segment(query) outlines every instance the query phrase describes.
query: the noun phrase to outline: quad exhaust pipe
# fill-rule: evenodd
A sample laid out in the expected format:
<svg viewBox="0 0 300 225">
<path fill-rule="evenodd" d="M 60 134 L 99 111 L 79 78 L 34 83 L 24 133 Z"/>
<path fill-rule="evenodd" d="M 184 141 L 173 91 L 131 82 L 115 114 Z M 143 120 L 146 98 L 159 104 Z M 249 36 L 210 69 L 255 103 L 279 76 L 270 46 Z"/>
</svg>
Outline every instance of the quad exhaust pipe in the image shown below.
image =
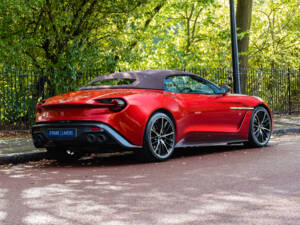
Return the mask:
<svg viewBox="0 0 300 225">
<path fill-rule="evenodd" d="M 93 134 L 88 134 L 86 138 L 88 143 L 92 144 L 93 143 L 97 140 L 96 136 Z"/>
<path fill-rule="evenodd" d="M 87 142 L 91 144 L 96 143 L 100 144 L 104 143 L 107 139 L 106 135 L 102 134 L 88 134 L 86 137 Z"/>
<path fill-rule="evenodd" d="M 106 142 L 107 138 L 106 135 L 102 134 L 99 134 L 97 138 L 97 142 L 100 144 L 102 144 L 102 143 Z"/>
<path fill-rule="evenodd" d="M 98 144 L 102 144 L 107 141 L 107 136 L 104 134 L 87 134 L 85 138 L 85 139 L 89 144 L 93 144 L 97 143 Z M 46 145 L 47 140 L 44 136 L 44 135 L 40 133 L 38 134 L 34 134 L 33 137 L 33 143 L 36 148 L 39 148 L 44 147 L 45 143 Z"/>
</svg>

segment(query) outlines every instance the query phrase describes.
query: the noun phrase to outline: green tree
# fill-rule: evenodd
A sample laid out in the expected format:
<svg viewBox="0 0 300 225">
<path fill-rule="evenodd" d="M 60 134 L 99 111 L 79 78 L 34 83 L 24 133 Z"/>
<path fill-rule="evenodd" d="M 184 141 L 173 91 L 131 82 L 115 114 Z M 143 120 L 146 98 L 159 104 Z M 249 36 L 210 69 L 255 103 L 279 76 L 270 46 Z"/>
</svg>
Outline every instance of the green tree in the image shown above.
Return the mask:
<svg viewBox="0 0 300 225">
<path fill-rule="evenodd" d="M 125 24 L 129 15 L 137 8 L 141 6 L 145 1 L 141 0 L 119 1 L 104 0 L 100 1 L 94 0 L 66 0 L 62 1 L 46 0 L 33 0 L 29 1 L 25 0 L 3 0 L 0 5 L 0 30 L 1 36 L 0 49 L 0 55 L 1 63 L 9 65 L 30 65 L 41 68 L 50 67 L 69 72 L 78 68 L 87 67 L 91 69 L 101 67 L 100 61 L 94 59 L 102 54 L 101 50 L 107 48 L 114 37 Z"/>
<path fill-rule="evenodd" d="M 126 34 L 139 32 L 140 36 L 138 42 L 134 42 L 135 46 L 130 53 L 136 57 L 137 61 L 119 61 L 121 68 L 132 68 L 132 64 L 137 65 L 142 68 L 160 67 L 161 68 L 185 68 L 200 65 L 200 63 L 205 61 L 206 54 L 199 53 L 202 49 L 201 45 L 206 41 L 210 41 L 205 26 L 212 23 L 212 17 L 210 12 L 215 10 L 212 6 L 212 1 L 180 1 L 168 0 L 170 1 L 165 1 L 159 12 L 151 19 L 151 23 L 149 23 L 147 29 L 142 29 L 138 26 L 139 20 L 135 18 L 132 22 L 133 25 L 123 32 Z"/>
<path fill-rule="evenodd" d="M 84 71 L 96 69 L 104 73 L 112 72 L 119 68 L 123 69 L 156 67 L 165 68 L 191 68 L 197 66 L 212 67 L 229 66 L 231 61 L 230 45 L 229 12 L 228 1 L 220 0 L 191 0 L 187 1 L 169 0 L 125 0 L 121 1 L 105 0 L 101 1 L 91 0 L 65 0 L 61 1 L 47 0 L 2 0 L 0 4 L 0 64 L 30 67 L 53 68 L 62 73 L 52 75 L 59 85 L 60 80 L 63 84 L 74 76 L 76 70 Z M 239 13 L 244 11 L 251 12 L 250 7 L 252 1 L 238 1 L 237 16 L 245 20 L 238 19 L 241 65 L 247 65 L 248 57 L 250 66 L 279 66 L 288 61 L 290 67 L 297 67 L 297 60 L 299 56 L 299 21 L 297 16 L 299 12 L 299 3 L 295 0 L 288 1 L 284 0 L 275 1 L 267 0 L 253 2 L 253 17 L 251 30 L 249 30 L 251 13 Z M 249 49 L 247 50 L 249 34 L 250 38 Z"/>
<path fill-rule="evenodd" d="M 268 67 L 278 68 L 282 67 L 284 68 L 288 67 L 297 69 L 299 68 L 300 46 L 300 22 L 299 18 L 300 12 L 300 5 L 298 0 L 280 0 L 276 1 L 266 0 L 255 2 L 254 7 L 249 54 L 249 64 L 253 66 Z"/>
</svg>

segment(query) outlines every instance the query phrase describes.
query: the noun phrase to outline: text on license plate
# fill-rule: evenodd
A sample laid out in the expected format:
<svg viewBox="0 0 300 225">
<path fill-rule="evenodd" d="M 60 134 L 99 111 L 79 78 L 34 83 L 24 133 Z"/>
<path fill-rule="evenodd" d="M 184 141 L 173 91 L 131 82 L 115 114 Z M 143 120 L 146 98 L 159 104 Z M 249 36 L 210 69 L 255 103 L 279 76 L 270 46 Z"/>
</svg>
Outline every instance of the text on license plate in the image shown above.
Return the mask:
<svg viewBox="0 0 300 225">
<path fill-rule="evenodd" d="M 75 128 L 71 128 L 69 129 L 48 129 L 47 132 L 47 137 L 50 138 L 75 138 L 76 136 L 76 130 Z"/>
</svg>

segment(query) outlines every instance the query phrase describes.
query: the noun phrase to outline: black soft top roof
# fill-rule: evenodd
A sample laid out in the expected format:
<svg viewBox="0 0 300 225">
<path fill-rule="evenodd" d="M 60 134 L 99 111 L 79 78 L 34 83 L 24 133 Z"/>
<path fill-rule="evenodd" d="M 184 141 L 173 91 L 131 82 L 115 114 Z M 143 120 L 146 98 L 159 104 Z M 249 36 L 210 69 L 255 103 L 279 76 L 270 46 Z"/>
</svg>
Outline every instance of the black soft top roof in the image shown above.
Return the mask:
<svg viewBox="0 0 300 225">
<path fill-rule="evenodd" d="M 164 90 L 164 81 L 166 77 L 173 75 L 183 75 L 187 74 L 192 75 L 196 75 L 191 73 L 182 71 L 170 70 L 145 70 L 141 71 L 136 71 L 122 72 L 106 75 L 100 76 L 96 78 L 91 81 L 86 85 L 83 87 L 79 89 L 82 90 L 91 89 L 110 88 L 132 88 L 149 89 Z M 108 85 L 94 86 L 90 86 L 90 83 L 91 84 L 98 81 L 114 79 L 125 79 L 123 78 L 132 79 L 136 80 L 131 84 L 125 85 Z"/>
</svg>

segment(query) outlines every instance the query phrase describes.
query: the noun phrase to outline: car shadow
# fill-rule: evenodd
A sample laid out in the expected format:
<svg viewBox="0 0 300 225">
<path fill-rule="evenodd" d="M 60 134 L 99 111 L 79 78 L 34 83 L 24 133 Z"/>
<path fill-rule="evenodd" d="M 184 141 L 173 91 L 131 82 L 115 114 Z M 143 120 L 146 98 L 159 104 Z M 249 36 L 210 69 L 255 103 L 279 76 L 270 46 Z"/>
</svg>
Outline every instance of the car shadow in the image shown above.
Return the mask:
<svg viewBox="0 0 300 225">
<path fill-rule="evenodd" d="M 147 164 L 160 163 L 158 162 L 148 162 L 139 157 L 140 156 L 133 151 L 125 151 L 123 152 L 107 153 L 91 154 L 90 156 L 82 157 L 80 160 L 68 162 L 61 162 L 54 160 L 48 160 L 46 164 L 42 167 L 100 167 L 98 166 L 106 167 L 125 166 L 130 165 L 143 164 Z M 176 160 L 182 158 L 199 157 L 210 155 L 223 153 L 227 153 L 239 151 L 252 151 L 255 149 L 243 146 L 245 145 L 221 145 L 217 146 L 192 147 L 186 148 L 176 148 L 174 153 L 172 157 L 168 161 Z M 141 149 L 136 151 L 142 151 Z"/>
</svg>

